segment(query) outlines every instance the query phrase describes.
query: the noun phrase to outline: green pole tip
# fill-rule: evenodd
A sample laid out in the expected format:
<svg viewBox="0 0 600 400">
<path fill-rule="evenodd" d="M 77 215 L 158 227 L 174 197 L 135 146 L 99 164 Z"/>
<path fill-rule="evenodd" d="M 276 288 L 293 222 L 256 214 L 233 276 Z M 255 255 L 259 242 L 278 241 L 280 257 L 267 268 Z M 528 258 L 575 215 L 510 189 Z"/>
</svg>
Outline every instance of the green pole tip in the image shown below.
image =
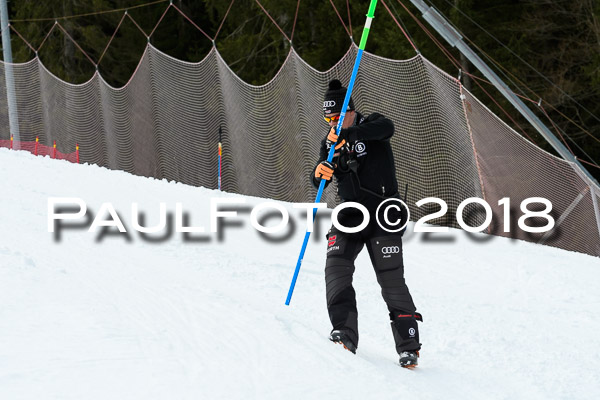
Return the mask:
<svg viewBox="0 0 600 400">
<path fill-rule="evenodd" d="M 374 14 L 377 2 L 377 0 L 371 0 L 371 1 L 367 15 L 368 17 L 373 18 L 374 18 Z"/>
</svg>

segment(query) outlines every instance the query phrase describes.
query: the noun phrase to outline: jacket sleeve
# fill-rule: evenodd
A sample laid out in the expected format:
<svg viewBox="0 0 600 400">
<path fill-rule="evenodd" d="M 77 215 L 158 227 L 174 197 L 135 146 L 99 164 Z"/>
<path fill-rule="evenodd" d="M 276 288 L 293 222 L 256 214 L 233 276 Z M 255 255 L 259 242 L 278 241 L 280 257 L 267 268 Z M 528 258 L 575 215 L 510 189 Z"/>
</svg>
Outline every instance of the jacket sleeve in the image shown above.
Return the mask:
<svg viewBox="0 0 600 400">
<path fill-rule="evenodd" d="M 315 177 L 315 171 L 318 165 L 323 161 L 327 160 L 328 152 L 326 145 L 326 138 L 324 138 L 321 143 L 319 160 L 317 162 L 311 173 L 311 181 L 314 187 L 317 188 L 319 187 L 321 179 Z M 326 181 L 325 186 L 326 187 L 332 181 Z"/>
<path fill-rule="evenodd" d="M 378 113 L 373 113 L 367 117 L 362 123 L 342 130 L 341 136 L 346 138 L 351 143 L 357 140 L 386 140 L 392 137 L 394 132 L 394 125 L 391 120 Z"/>
</svg>

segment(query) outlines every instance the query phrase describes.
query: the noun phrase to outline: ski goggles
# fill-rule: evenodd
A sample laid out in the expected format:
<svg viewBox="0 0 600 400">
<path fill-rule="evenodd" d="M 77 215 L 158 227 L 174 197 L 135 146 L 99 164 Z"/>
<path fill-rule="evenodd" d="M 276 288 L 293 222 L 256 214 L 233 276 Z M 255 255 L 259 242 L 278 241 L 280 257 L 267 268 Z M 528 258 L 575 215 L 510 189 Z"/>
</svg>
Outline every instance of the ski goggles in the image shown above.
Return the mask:
<svg viewBox="0 0 600 400">
<path fill-rule="evenodd" d="M 324 120 L 328 123 L 332 122 L 336 122 L 340 119 L 340 115 L 335 115 L 337 116 L 332 116 L 330 117 L 324 116 Z"/>
</svg>

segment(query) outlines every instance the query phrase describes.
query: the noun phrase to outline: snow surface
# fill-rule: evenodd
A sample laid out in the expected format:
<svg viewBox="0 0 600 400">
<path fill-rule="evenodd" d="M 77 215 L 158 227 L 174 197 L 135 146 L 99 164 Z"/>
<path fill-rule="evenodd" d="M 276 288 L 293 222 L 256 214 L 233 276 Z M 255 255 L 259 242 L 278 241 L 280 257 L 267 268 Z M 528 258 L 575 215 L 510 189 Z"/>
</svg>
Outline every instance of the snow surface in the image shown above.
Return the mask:
<svg viewBox="0 0 600 400">
<path fill-rule="evenodd" d="M 326 310 L 323 272 L 328 218 L 310 241 L 291 306 L 283 305 L 304 233 L 304 213 L 283 202 L 298 226 L 291 238 L 277 243 L 266 241 L 251 227 L 247 211 L 227 221 L 242 221 L 236 226 L 224 227 L 224 238 L 207 232 L 204 241 L 184 242 L 180 233 L 157 243 L 146 242 L 132 228 L 130 204 L 137 201 L 148 216 L 147 226 L 157 223 L 159 202 L 166 202 L 169 212 L 181 201 L 194 226 L 209 227 L 210 198 L 246 199 L 249 206 L 266 201 L 142 177 L 89 165 L 77 165 L 0 148 L 0 399 L 284 399 L 600 399 L 600 259 L 528 243 L 481 235 L 468 236 L 463 230 L 428 236 L 407 232 L 404 251 L 407 281 L 425 322 L 420 325 L 422 348 L 419 368 L 413 371 L 399 368 L 386 309 L 365 250 L 358 258 L 355 278 L 361 339 L 356 356 L 327 340 L 330 327 Z M 103 202 L 112 202 L 129 232 L 129 242 L 124 235 L 101 236 L 83 229 L 62 231 L 60 242 L 47 229 L 48 197 L 81 197 L 95 216 Z"/>
</svg>

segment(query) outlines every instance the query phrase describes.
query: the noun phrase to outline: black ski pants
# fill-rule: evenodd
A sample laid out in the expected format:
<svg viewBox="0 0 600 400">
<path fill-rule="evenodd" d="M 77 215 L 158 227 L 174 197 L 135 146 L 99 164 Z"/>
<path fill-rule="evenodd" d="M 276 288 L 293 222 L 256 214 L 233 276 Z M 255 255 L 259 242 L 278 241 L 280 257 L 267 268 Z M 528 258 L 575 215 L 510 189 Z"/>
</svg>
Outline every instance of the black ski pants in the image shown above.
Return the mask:
<svg viewBox="0 0 600 400">
<path fill-rule="evenodd" d="M 360 232 L 352 233 L 345 233 L 332 226 L 327 235 L 328 242 L 325 274 L 327 306 L 333 330 L 341 330 L 349 336 L 356 346 L 358 346 L 358 317 L 355 294 L 352 282 L 356 258 L 365 244 L 381 288 L 381 293 L 390 313 L 391 324 L 397 352 L 420 350 L 417 321 L 422 319 L 417 312 L 404 278 L 404 269 L 402 251 L 402 233 L 390 233 L 381 228 L 375 218 L 375 213 L 371 211 L 369 225 Z M 338 215 L 338 220 L 343 226 L 350 227 L 358 226 L 363 220 L 363 214 L 358 210 L 347 208 Z"/>
</svg>

